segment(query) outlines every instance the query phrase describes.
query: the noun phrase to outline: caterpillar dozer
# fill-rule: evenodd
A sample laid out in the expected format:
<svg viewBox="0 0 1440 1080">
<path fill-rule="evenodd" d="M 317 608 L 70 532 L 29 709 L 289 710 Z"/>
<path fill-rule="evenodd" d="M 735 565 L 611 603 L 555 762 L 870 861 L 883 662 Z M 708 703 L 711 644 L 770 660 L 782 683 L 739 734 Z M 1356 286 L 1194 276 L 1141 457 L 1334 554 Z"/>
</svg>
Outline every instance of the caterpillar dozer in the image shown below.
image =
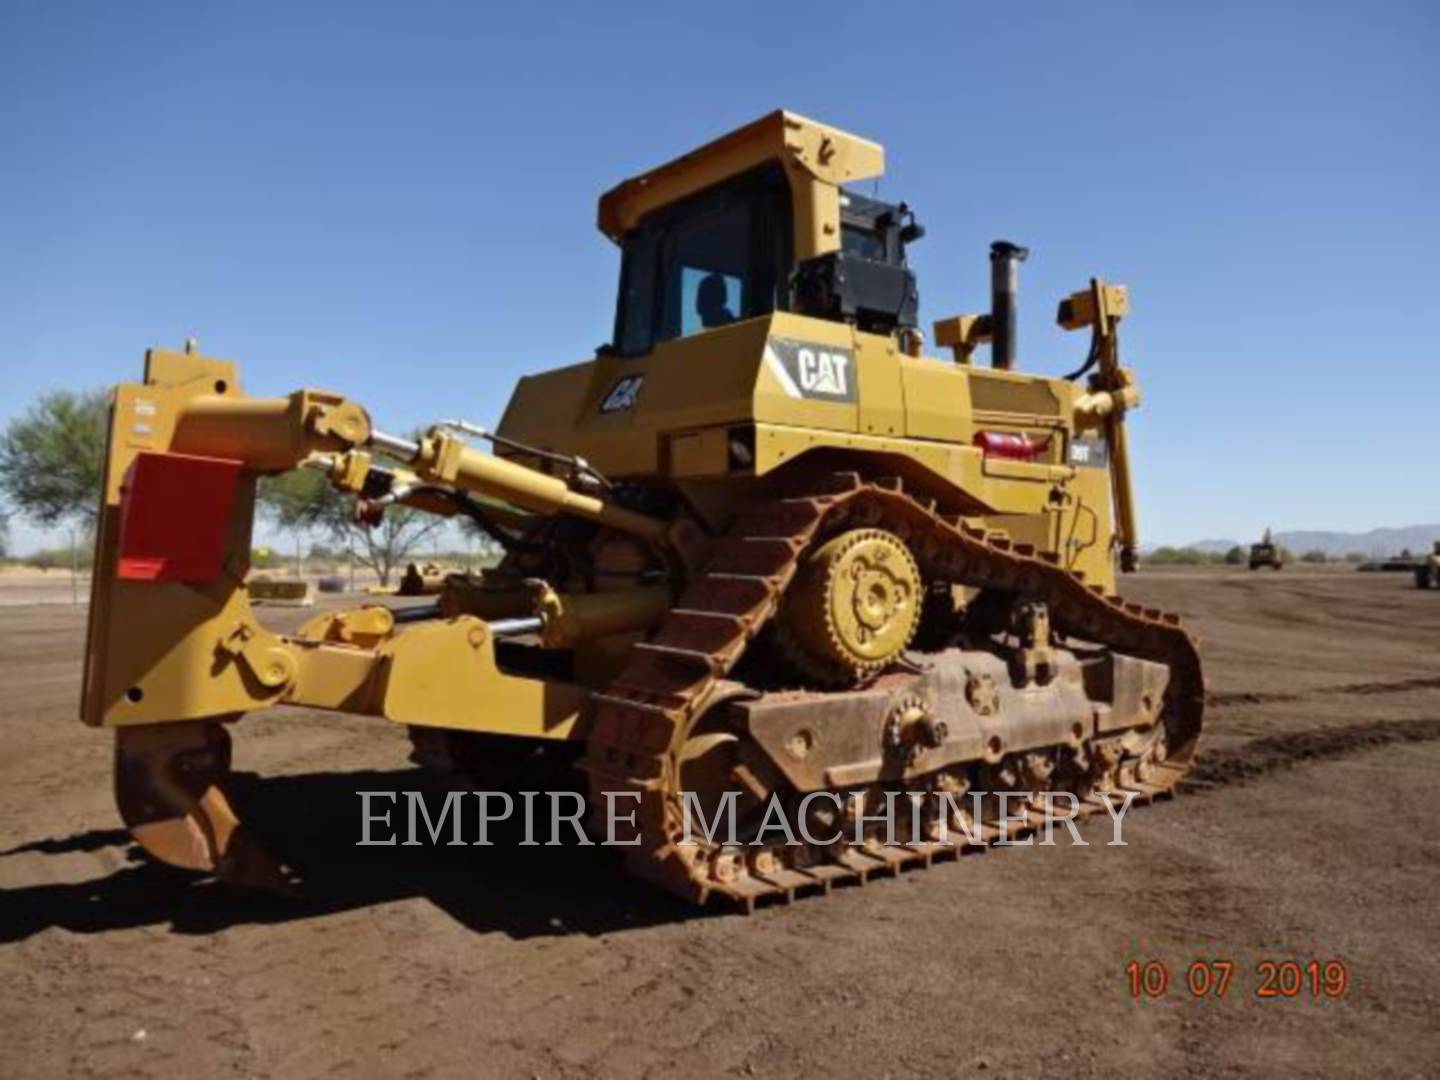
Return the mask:
<svg viewBox="0 0 1440 1080">
<path fill-rule="evenodd" d="M 1432 552 L 1424 556 L 1416 563 L 1414 570 L 1417 589 L 1433 589 L 1440 588 L 1440 541 L 1435 541 Z"/>
<path fill-rule="evenodd" d="M 461 418 L 438 422 L 417 438 L 385 433 L 359 401 L 315 388 L 269 398 L 245 392 L 235 362 L 153 348 L 142 380 L 115 389 L 90 615 L 82 710 L 85 723 L 116 730 L 116 801 L 134 840 L 163 862 L 257 885 L 284 883 L 229 792 L 230 733 L 249 714 L 283 704 L 368 715 L 409 728 L 417 762 L 494 778 L 540 757 L 574 764 L 595 808 L 613 798 L 626 868 L 695 902 L 725 898 L 744 907 L 954 855 L 963 846 L 1023 836 L 1044 792 L 1071 792 L 1082 814 L 1117 792 L 1147 801 L 1169 793 L 1194 762 L 1204 701 L 1197 646 L 1175 616 L 1120 599 L 1116 573 L 1133 568 L 1137 539 L 1124 420 L 1140 394 L 1118 351 L 1127 290 L 1096 278 L 1059 304 L 1058 323 L 1089 337 L 1084 363 L 1063 379 L 1017 370 L 1016 284 L 1025 249 L 1000 241 L 990 249 L 990 311 L 939 320 L 932 340 L 949 355 L 927 355 L 907 249 L 924 233 L 911 208 L 855 189 L 884 170 L 881 146 L 780 110 L 605 193 L 598 226 L 621 252 L 614 338 L 584 362 L 522 378 L 493 432 Z M 290 635 L 263 627 L 246 598 L 257 480 L 299 467 L 320 470 L 370 522 L 397 506 L 474 521 L 505 553 L 493 571 L 451 575 L 427 602 L 322 611 Z M 1010 816 L 983 800 L 925 803 L 886 844 L 865 823 L 893 795 L 1007 791 L 1031 792 L 1030 809 Z M 760 809 L 776 802 L 811 814 L 817 842 L 768 843 Z M 739 832 L 717 840 L 683 831 L 691 804 L 706 814 L 730 807 Z"/>
<path fill-rule="evenodd" d="M 1248 567 L 1252 571 L 1265 567 L 1278 571 L 1283 569 L 1284 561 L 1283 549 L 1273 541 L 1271 530 L 1267 528 L 1261 541 L 1250 545 L 1248 560 Z"/>
</svg>

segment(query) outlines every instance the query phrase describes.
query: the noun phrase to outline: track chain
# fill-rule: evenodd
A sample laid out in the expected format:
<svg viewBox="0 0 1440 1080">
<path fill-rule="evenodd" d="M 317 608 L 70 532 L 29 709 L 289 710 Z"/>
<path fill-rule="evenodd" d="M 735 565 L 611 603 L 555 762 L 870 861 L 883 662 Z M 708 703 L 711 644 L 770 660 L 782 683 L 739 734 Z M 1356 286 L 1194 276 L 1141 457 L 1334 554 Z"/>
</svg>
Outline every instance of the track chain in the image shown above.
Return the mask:
<svg viewBox="0 0 1440 1080">
<path fill-rule="evenodd" d="M 1140 776 L 1123 769 L 1115 789 L 1145 803 L 1169 794 L 1194 764 L 1204 705 L 1203 679 L 1196 645 L 1177 616 L 1108 596 L 1062 567 L 1057 558 L 944 515 L 905 493 L 899 479 L 864 481 L 855 473 L 841 473 L 810 494 L 758 504 L 743 511 L 651 638 L 634 646 L 623 670 L 603 693 L 593 695 L 593 723 L 582 765 L 589 777 L 592 807 L 604 808 L 606 791 L 638 793 L 634 832 L 617 829 L 617 839 L 640 839 L 626 849 L 629 870 L 699 904 L 719 894 L 750 912 L 761 899 L 827 891 L 837 881 L 857 881 L 957 855 L 973 843 L 964 837 L 883 847 L 794 848 L 721 849 L 705 842 L 679 844 L 683 824 L 679 801 L 679 753 L 691 725 L 704 713 L 752 640 L 773 616 L 803 557 L 817 539 L 837 526 L 884 526 L 908 544 L 927 580 L 1006 591 L 1047 602 L 1055 631 L 1171 667 L 1162 719 L 1168 739 L 1167 755 Z M 1034 812 L 1005 826 L 980 825 L 981 846 L 1032 832 L 1040 819 Z M 1104 803 L 1091 792 L 1081 800 L 1077 818 L 1100 811 Z M 615 802 L 620 821 L 637 802 L 629 798 Z"/>
</svg>

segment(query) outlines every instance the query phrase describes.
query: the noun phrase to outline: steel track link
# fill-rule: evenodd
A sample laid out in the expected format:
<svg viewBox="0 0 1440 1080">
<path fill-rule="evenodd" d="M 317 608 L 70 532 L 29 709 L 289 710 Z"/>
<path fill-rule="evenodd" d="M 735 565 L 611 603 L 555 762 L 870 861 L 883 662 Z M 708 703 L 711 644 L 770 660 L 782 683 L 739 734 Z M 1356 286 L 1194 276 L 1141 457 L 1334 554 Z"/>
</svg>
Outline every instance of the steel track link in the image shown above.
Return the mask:
<svg viewBox="0 0 1440 1080">
<path fill-rule="evenodd" d="M 605 807 L 606 791 L 638 794 L 634 831 L 617 830 L 617 839 L 640 841 L 626 848 L 628 870 L 698 904 L 719 894 L 749 913 L 759 900 L 828 891 L 833 884 L 897 872 L 1033 832 L 1042 819 L 1033 807 L 1025 819 L 979 826 L 979 845 L 966 838 L 874 848 L 842 847 L 816 862 L 813 849 L 762 849 L 739 857 L 705 842 L 681 844 L 679 753 L 689 728 L 705 711 L 749 644 L 774 615 L 803 555 L 825 531 L 839 525 L 884 525 L 909 545 L 926 579 L 1007 591 L 1047 602 L 1056 631 L 1171 667 L 1163 715 L 1169 741 L 1167 757 L 1142 780 L 1129 771 L 1114 790 L 1144 804 L 1169 795 L 1194 764 L 1204 707 L 1204 685 L 1196 645 L 1177 616 L 1123 601 L 1086 585 L 1051 556 L 937 514 L 933 506 L 906 495 L 897 479 L 864 482 L 856 473 L 841 473 L 820 490 L 747 508 L 717 544 L 703 572 L 690 581 L 651 639 L 634 646 L 625 667 L 604 693 L 593 695 L 593 723 L 582 768 L 588 773 L 592 807 Z M 1101 811 L 1105 803 L 1093 793 L 1080 802 L 1077 819 Z M 620 821 L 637 802 L 634 797 L 615 801 Z"/>
</svg>

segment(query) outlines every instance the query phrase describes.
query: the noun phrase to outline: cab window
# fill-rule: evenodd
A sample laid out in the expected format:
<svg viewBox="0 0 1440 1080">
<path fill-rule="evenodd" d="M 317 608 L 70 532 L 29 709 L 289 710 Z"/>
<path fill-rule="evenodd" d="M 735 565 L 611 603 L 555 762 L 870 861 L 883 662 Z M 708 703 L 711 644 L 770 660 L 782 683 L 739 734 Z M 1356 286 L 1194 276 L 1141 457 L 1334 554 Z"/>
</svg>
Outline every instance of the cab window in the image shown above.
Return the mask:
<svg viewBox="0 0 1440 1080">
<path fill-rule="evenodd" d="M 791 242 L 788 186 L 779 167 L 765 167 L 653 213 L 623 239 L 621 286 L 617 311 L 616 344 L 622 355 L 644 355 L 659 343 L 787 308 Z"/>
</svg>

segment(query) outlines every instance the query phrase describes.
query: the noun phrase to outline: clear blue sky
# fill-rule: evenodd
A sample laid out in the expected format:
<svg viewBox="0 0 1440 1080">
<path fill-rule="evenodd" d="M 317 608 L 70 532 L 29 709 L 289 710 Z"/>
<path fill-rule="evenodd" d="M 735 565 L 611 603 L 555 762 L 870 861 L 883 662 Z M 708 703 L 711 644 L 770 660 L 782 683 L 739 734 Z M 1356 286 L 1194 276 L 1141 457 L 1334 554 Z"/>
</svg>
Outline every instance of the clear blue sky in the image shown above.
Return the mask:
<svg viewBox="0 0 1440 1080">
<path fill-rule="evenodd" d="M 395 430 L 455 412 L 493 423 L 519 373 L 584 359 L 610 332 L 617 251 L 594 229 L 595 198 L 611 184 L 781 105 L 883 142 L 890 161 L 880 194 L 914 204 L 930 232 L 915 249 L 925 321 L 986 305 L 987 242 L 1004 236 L 1032 247 L 1022 280 L 1023 364 L 1056 373 L 1075 362 L 1085 343 L 1052 327 L 1055 301 L 1096 273 L 1132 287 L 1126 346 L 1147 398 L 1132 422 L 1145 541 L 1253 536 L 1266 526 L 1356 529 L 1436 521 L 1440 373 L 1440 6 L 1433 3 L 751 4 L 332 4 L 64 3 L 0 0 L 0 422 L 48 388 L 93 386 L 138 376 L 144 348 L 197 336 L 206 352 L 240 360 L 249 390 L 277 394 L 304 384 L 345 390 Z"/>
</svg>

